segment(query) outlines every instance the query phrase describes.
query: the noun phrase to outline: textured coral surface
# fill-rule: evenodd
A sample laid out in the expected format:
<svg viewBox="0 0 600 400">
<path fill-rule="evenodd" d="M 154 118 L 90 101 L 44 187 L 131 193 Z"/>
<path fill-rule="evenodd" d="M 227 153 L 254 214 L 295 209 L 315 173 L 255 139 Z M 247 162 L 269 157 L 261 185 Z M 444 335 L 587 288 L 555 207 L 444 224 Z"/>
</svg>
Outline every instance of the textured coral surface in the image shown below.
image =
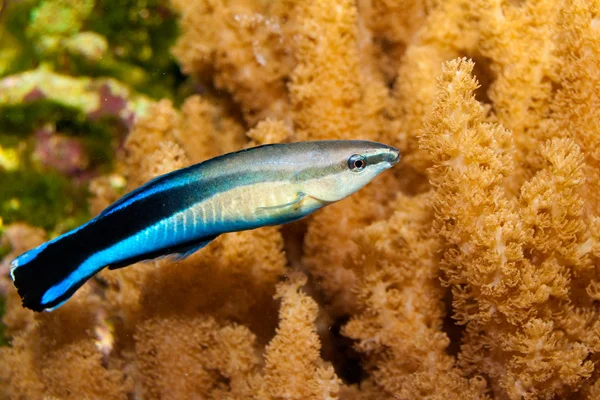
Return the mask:
<svg viewBox="0 0 600 400">
<path fill-rule="evenodd" d="M 265 143 L 338 138 L 378 140 L 399 147 L 403 161 L 358 193 L 292 225 L 224 235 L 183 262 L 160 260 L 100 273 L 56 312 L 37 314 L 23 309 L 7 275 L 10 259 L 69 226 L 60 224 L 48 233 L 33 222 L 0 225 L 0 291 L 7 301 L 3 321 L 9 344 L 0 348 L 0 398 L 121 399 L 522 399 L 600 399 L 600 47 L 600 0 L 279 0 L 172 0 L 172 5 L 148 2 L 143 33 L 154 38 L 151 16 L 177 13 L 181 32 L 170 51 L 189 82 L 166 100 L 173 82 L 152 90 L 147 70 L 151 59 L 126 59 L 112 37 L 98 39 L 96 25 L 76 22 L 103 12 L 99 2 L 39 1 L 27 32 L 41 59 L 50 59 L 53 71 L 25 63 L 22 70 L 0 70 L 0 106 L 25 104 L 40 96 L 78 110 L 84 119 L 100 109 L 125 123 L 126 137 L 113 150 L 112 170 L 97 170 L 89 182 L 89 212 L 94 216 L 123 193 L 158 175 L 227 152 Z M 74 21 L 69 27 L 40 28 L 53 5 Z M 104 54 L 113 63 L 98 72 L 69 63 L 73 56 L 89 60 Z M 0 143 L 0 171 L 15 168 L 14 151 Z M 150 51 L 166 44 L 136 36 Z M 49 82 L 62 83 L 66 94 L 59 98 Z M 98 106 L 98 89 L 105 102 L 112 99 L 112 108 Z"/>
</svg>

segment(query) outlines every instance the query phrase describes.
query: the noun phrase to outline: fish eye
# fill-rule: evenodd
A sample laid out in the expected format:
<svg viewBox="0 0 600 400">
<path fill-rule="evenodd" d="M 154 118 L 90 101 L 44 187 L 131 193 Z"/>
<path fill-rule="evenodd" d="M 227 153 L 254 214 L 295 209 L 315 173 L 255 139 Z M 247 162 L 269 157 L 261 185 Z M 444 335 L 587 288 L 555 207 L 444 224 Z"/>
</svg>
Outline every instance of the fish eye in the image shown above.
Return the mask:
<svg viewBox="0 0 600 400">
<path fill-rule="evenodd" d="M 348 160 L 348 166 L 351 171 L 355 172 L 359 172 L 365 169 L 366 163 L 364 156 L 357 154 L 353 154 Z"/>
</svg>

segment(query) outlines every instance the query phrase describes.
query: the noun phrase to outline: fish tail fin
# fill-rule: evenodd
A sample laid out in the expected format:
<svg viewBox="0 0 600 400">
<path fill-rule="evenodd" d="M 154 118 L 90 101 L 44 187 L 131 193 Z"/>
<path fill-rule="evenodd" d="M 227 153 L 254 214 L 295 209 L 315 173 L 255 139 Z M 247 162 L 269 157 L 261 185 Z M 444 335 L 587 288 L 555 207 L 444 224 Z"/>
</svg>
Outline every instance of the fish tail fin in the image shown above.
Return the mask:
<svg viewBox="0 0 600 400">
<path fill-rule="evenodd" d="M 10 275 L 21 299 L 24 307 L 37 311 L 50 311 L 59 307 L 67 300 L 94 274 L 103 268 L 82 268 L 82 259 L 68 250 L 69 244 L 58 238 L 53 241 L 46 243 L 23 254 L 12 261 Z"/>
</svg>

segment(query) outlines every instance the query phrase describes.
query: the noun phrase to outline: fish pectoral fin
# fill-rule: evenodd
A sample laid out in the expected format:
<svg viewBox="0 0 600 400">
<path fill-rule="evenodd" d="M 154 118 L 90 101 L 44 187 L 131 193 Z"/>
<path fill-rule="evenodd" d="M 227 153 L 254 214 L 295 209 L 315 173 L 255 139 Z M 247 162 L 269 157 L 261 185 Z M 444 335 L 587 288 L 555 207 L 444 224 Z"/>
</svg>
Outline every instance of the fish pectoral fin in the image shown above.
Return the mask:
<svg viewBox="0 0 600 400">
<path fill-rule="evenodd" d="M 310 198 L 322 204 L 323 206 L 331 204 L 337 202 L 335 201 L 321 199 L 317 197 L 310 195 L 306 195 L 307 198 Z"/>
<path fill-rule="evenodd" d="M 203 241 L 190 244 L 185 244 L 165 250 L 158 250 L 158 251 L 123 260 L 109 265 L 107 269 L 114 270 L 139 262 L 147 262 L 166 258 L 170 258 L 175 261 L 179 261 L 184 259 L 207 245 L 219 235 L 216 236 L 206 237 Z"/>
<path fill-rule="evenodd" d="M 283 212 L 290 209 L 294 210 L 298 210 L 306 196 L 306 194 L 302 192 L 298 192 L 297 197 L 293 201 L 279 205 L 266 207 L 258 207 L 256 211 L 259 214 L 277 212 Z"/>
</svg>

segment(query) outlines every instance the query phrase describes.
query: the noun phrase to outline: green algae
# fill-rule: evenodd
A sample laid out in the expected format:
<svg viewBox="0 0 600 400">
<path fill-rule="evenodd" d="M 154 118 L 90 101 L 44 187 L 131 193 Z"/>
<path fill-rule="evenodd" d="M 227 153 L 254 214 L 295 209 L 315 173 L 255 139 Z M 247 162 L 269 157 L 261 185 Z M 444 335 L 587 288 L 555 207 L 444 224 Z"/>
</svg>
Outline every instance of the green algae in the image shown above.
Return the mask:
<svg viewBox="0 0 600 400">
<path fill-rule="evenodd" d="M 26 222 L 31 225 L 41 227 L 48 231 L 53 231 L 58 224 L 68 219 L 74 220 L 66 226 L 62 226 L 65 230 L 89 218 L 87 203 L 87 189 L 85 185 L 72 185 L 70 179 L 55 171 L 50 170 L 20 169 L 18 170 L 0 172 L 0 212 L 6 225 L 15 222 Z"/>
<path fill-rule="evenodd" d="M 165 97 L 172 98 L 174 92 L 183 79 L 175 61 L 170 52 L 170 47 L 174 44 L 179 32 L 175 13 L 171 9 L 168 2 L 155 0 L 123 0 L 116 5 L 108 0 L 97 0 L 93 18 L 88 19 L 87 28 L 106 37 L 111 46 L 113 70 L 116 76 L 121 75 L 126 64 L 145 72 L 144 76 L 129 83 L 137 90 L 157 99 Z M 87 65 L 87 68 L 93 68 L 95 64 Z"/>
<path fill-rule="evenodd" d="M 33 132 L 44 124 L 50 122 L 54 123 L 63 122 L 67 123 L 70 127 L 69 132 L 73 134 L 84 133 L 87 127 L 91 126 L 95 123 L 89 121 L 86 115 L 82 112 L 74 107 L 70 107 L 50 100 L 42 99 L 31 102 L 11 105 L 0 106 L 0 125 L 5 133 L 12 133 L 26 136 Z"/>
<path fill-rule="evenodd" d="M 75 34 L 80 31 L 85 20 L 93 10 L 94 4 L 94 0 L 44 0 L 37 3 L 37 5 L 31 9 L 27 33 L 32 37 L 41 37 L 49 35 L 59 35 L 63 36 Z"/>
<path fill-rule="evenodd" d="M 126 128 L 117 118 L 108 116 L 92 120 L 87 115 L 76 108 L 58 104 L 52 101 L 42 99 L 28 103 L 13 105 L 0 106 L 0 123 L 3 133 L 0 145 L 9 146 L 18 144 L 22 140 L 29 137 L 30 133 L 50 124 L 56 131 L 66 135 L 79 138 L 90 158 L 90 167 L 96 169 L 100 172 L 107 172 L 112 168 L 117 146 L 126 132 Z"/>
<path fill-rule="evenodd" d="M 0 56 L 0 77 L 9 75 L 18 72 L 34 68 L 38 61 L 34 45 L 27 37 L 26 32 L 29 22 L 29 16 L 32 9 L 38 1 L 23 1 L 21 2 L 9 2 L 5 5 L 5 9 L 0 22 L 2 25 L 0 28 Z"/>
<path fill-rule="evenodd" d="M 0 217 L 0 259 L 4 258 L 11 250 L 10 245 L 9 247 L 8 243 L 3 243 L 2 239 L 5 231 L 5 227 L 2 219 Z"/>
<path fill-rule="evenodd" d="M 165 97 L 175 100 L 180 86 L 186 82 L 169 50 L 178 36 L 178 26 L 175 12 L 171 9 L 168 0 L 126 0 L 116 3 L 106 0 L 30 0 L 8 4 L 1 22 L 4 26 L 5 36 L 0 38 L 4 42 L 5 54 L 0 51 L 0 77 L 33 68 L 43 63 L 49 65 L 52 70 L 73 76 L 112 77 L 131 86 L 137 91 L 157 99 Z"/>
<path fill-rule="evenodd" d="M 41 227 L 51 232 L 55 230 L 66 231 L 86 221 L 89 217 L 86 199 L 87 193 L 85 184 L 73 185 L 70 177 L 64 176 L 57 171 L 37 165 L 32 155 L 36 144 L 36 139 L 31 133 L 42 130 L 49 130 L 64 136 L 75 138 L 83 147 L 88 159 L 87 170 L 96 173 L 106 173 L 112 171 L 116 150 L 128 131 L 124 121 L 113 115 L 99 115 L 92 117 L 89 111 L 59 103 L 49 99 L 39 99 L 34 101 L 0 105 L 0 145 L 8 155 L 8 150 L 18 149 L 19 158 L 18 169 L 14 170 L 5 166 L 0 168 L 0 213 L 5 223 L 26 222 L 31 225 Z"/>
<path fill-rule="evenodd" d="M 60 231 L 68 230 L 89 219 L 86 185 L 71 184 L 72 179 L 56 171 L 38 166 L 32 158 L 34 139 L 30 133 L 50 125 L 63 135 L 78 138 L 86 151 L 90 161 L 89 168 L 101 172 L 109 172 L 112 168 L 116 149 L 125 134 L 126 130 L 122 123 L 115 118 L 105 117 L 93 120 L 76 108 L 64 106 L 48 100 L 39 100 L 28 103 L 0 107 L 0 122 L 3 132 L 0 136 L 0 145 L 7 148 L 20 146 L 20 167 L 15 170 L 0 170 L 0 212 L 5 224 L 21 221 L 51 231 L 60 225 Z"/>
<path fill-rule="evenodd" d="M 174 43 L 179 33 L 176 15 L 166 0 L 125 0 L 117 3 L 107 0 L 26 0 L 18 2 L 9 2 L 0 23 L 4 25 L 4 35 L 0 34 L 4 50 L 0 55 L 0 77 L 34 68 L 42 63 L 48 64 L 54 71 L 75 76 L 102 77 L 110 76 L 130 85 L 137 91 L 158 99 L 165 97 L 176 100 L 179 88 L 187 82 L 170 53 L 170 48 Z"/>
</svg>

